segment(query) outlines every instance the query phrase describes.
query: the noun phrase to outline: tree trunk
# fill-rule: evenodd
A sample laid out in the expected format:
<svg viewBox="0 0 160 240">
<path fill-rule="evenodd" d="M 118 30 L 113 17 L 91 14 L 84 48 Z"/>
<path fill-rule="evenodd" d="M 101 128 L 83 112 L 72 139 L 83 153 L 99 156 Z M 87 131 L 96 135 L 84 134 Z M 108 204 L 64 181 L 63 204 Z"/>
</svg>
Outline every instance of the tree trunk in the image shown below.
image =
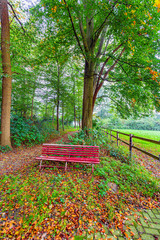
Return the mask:
<svg viewBox="0 0 160 240">
<path fill-rule="evenodd" d="M 47 118 L 48 110 L 48 99 L 47 99 L 45 107 L 45 118 Z"/>
<path fill-rule="evenodd" d="M 92 129 L 92 113 L 93 95 L 93 82 L 94 64 L 91 60 L 89 61 L 86 60 L 85 63 L 84 84 L 83 101 L 83 108 L 82 125 L 82 129 L 85 129 L 88 134 L 88 129 Z"/>
<path fill-rule="evenodd" d="M 62 129 L 64 132 L 64 106 L 62 101 Z"/>
<path fill-rule="evenodd" d="M 57 96 L 57 131 L 59 131 L 59 93 Z"/>
<path fill-rule="evenodd" d="M 92 112 L 93 112 L 96 100 L 98 93 L 101 88 L 103 84 L 103 82 L 101 82 L 97 88 L 96 87 L 95 91 L 93 95 L 93 99 Z"/>
<path fill-rule="evenodd" d="M 1 145 L 4 146 L 9 145 L 7 146 L 11 147 L 10 130 L 10 122 L 11 102 L 11 96 L 12 84 L 11 71 L 10 50 L 10 38 L 9 19 L 7 1 L 8 0 L 0 0 L 0 4 L 1 22 L 1 40 L 2 60 L 2 68 L 3 72 L 2 87 L 2 100 L 1 121 Z"/>
<path fill-rule="evenodd" d="M 58 77 L 57 81 L 58 79 L 57 86 L 57 131 L 59 131 L 59 107 L 60 101 L 59 96 L 60 88 L 59 90 L 60 78 L 60 70 L 58 65 Z"/>
<path fill-rule="evenodd" d="M 33 120 L 33 111 L 34 103 L 35 91 L 34 91 L 32 96 L 32 100 L 31 111 L 31 120 Z"/>
<path fill-rule="evenodd" d="M 74 103 L 74 127 L 76 128 L 77 127 L 76 124 L 76 107 Z"/>
<path fill-rule="evenodd" d="M 54 104 L 52 115 L 52 121 L 54 124 L 54 118 L 55 120 L 54 115 L 55 109 L 55 105 Z"/>
</svg>

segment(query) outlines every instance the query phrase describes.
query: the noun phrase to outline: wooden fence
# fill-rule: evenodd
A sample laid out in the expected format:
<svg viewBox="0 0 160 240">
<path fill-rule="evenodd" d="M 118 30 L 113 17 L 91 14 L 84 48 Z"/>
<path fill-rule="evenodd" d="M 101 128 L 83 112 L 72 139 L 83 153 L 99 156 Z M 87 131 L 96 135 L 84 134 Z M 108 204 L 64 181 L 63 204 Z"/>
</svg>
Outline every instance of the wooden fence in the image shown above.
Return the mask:
<svg viewBox="0 0 160 240">
<path fill-rule="evenodd" d="M 119 141 L 123 142 L 124 143 L 129 146 L 130 157 L 132 158 L 132 149 L 134 149 L 138 150 L 147 155 L 155 159 L 160 161 L 160 153 L 159 156 L 157 156 L 144 150 L 139 148 L 139 147 L 133 145 L 133 140 L 134 138 L 137 139 L 145 141 L 159 145 L 160 145 L 160 141 L 158 141 L 154 140 L 141 137 L 136 136 L 131 134 L 128 134 L 112 130 L 105 129 L 107 136 L 107 138 L 109 134 L 111 137 L 111 141 L 113 137 L 114 138 L 115 138 L 117 143 L 117 147 L 119 145 Z M 129 141 L 127 142 L 122 139 L 119 138 L 120 133 L 122 135 L 124 135 L 129 137 Z M 116 136 L 112 134 L 112 132 L 116 133 Z"/>
</svg>

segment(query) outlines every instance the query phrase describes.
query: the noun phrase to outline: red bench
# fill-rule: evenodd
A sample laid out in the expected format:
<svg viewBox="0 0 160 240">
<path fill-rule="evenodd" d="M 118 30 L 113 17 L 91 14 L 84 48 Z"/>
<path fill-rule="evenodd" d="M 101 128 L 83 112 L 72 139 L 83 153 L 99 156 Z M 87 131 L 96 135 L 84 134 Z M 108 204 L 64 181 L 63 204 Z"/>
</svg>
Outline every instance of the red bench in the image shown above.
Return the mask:
<svg viewBox="0 0 160 240">
<path fill-rule="evenodd" d="M 92 173 L 94 170 L 94 164 L 98 164 L 100 162 L 99 159 L 99 147 L 97 146 L 77 145 L 70 145 L 50 144 L 43 144 L 42 151 L 42 155 L 36 158 L 38 160 L 40 160 L 40 165 L 39 169 L 41 170 L 42 167 L 53 167 L 55 166 L 43 165 L 42 166 L 42 161 L 45 160 L 52 161 L 65 162 L 65 172 L 67 169 L 67 163 L 70 162 L 79 163 L 83 163 L 92 164 Z"/>
</svg>

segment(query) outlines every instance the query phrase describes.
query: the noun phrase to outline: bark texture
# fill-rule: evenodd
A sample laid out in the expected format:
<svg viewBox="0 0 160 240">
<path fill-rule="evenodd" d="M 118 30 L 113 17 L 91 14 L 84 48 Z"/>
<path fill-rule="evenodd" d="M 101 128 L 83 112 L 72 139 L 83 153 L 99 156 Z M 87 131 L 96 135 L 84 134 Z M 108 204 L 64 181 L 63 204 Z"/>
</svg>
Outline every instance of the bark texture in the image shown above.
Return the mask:
<svg viewBox="0 0 160 240">
<path fill-rule="evenodd" d="M 92 113 L 93 95 L 93 84 L 94 68 L 94 64 L 91 60 L 89 63 L 86 59 L 85 64 L 84 82 L 83 103 L 83 107 L 82 124 L 82 129 L 92 129 Z"/>
<path fill-rule="evenodd" d="M 11 75 L 12 75 L 11 71 L 10 50 L 10 37 L 9 18 L 8 11 L 7 0 L 0 0 L 1 26 L 1 40 L 2 60 L 2 68 L 3 72 L 2 87 L 2 100 L 1 121 L 1 143 L 2 147 L 7 145 L 11 147 L 10 132 L 10 121 L 11 101 L 12 80 Z"/>
</svg>

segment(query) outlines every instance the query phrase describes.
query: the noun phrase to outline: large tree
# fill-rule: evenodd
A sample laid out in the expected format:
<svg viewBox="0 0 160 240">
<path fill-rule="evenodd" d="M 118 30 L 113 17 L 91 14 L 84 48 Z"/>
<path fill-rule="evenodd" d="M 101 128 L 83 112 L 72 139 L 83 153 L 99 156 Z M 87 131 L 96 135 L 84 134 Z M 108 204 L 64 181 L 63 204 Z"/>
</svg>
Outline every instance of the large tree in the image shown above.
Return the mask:
<svg viewBox="0 0 160 240">
<path fill-rule="evenodd" d="M 59 36 L 62 43 L 69 42 L 72 47 L 74 45 L 78 48 L 75 48 L 76 53 L 84 57 L 85 64 L 84 73 L 83 113 L 82 122 L 82 127 L 87 129 L 92 127 L 92 119 L 93 109 L 98 93 L 105 81 L 112 82 L 111 86 L 118 82 L 120 92 L 123 87 L 125 82 L 129 81 L 133 87 L 139 77 L 141 84 L 137 83 L 139 89 L 147 88 L 146 96 L 149 92 L 155 96 L 158 94 L 159 84 L 157 79 L 157 69 L 155 56 L 158 46 L 158 16 L 157 9 L 159 6 L 157 1 L 146 1 L 132 0 L 128 2 L 121 0 L 112 0 L 108 1 L 104 0 L 86 0 L 66 0 L 60 1 L 56 0 L 52 1 L 45 0 L 41 0 L 41 5 L 40 9 L 50 26 L 55 31 L 59 32 Z M 156 97 L 151 98 L 150 106 L 156 103 Z M 124 90 L 123 94 L 129 97 L 133 97 Z M 132 80 L 129 73 L 132 73 Z M 112 75 L 116 73 L 116 77 Z M 110 90 L 115 89 L 110 87 Z M 155 82 L 153 78 L 156 78 Z M 155 73 L 153 77 L 153 72 Z"/>
<path fill-rule="evenodd" d="M 11 147 L 10 134 L 10 121 L 11 101 L 11 97 L 12 79 L 11 75 L 12 75 L 11 69 L 10 52 L 10 31 L 9 20 L 8 9 L 7 0 L 0 0 L 0 5 L 1 25 L 1 41 L 2 61 L 3 76 L 2 81 L 2 100 L 1 121 L 1 143 L 2 147 L 7 145 Z"/>
</svg>

